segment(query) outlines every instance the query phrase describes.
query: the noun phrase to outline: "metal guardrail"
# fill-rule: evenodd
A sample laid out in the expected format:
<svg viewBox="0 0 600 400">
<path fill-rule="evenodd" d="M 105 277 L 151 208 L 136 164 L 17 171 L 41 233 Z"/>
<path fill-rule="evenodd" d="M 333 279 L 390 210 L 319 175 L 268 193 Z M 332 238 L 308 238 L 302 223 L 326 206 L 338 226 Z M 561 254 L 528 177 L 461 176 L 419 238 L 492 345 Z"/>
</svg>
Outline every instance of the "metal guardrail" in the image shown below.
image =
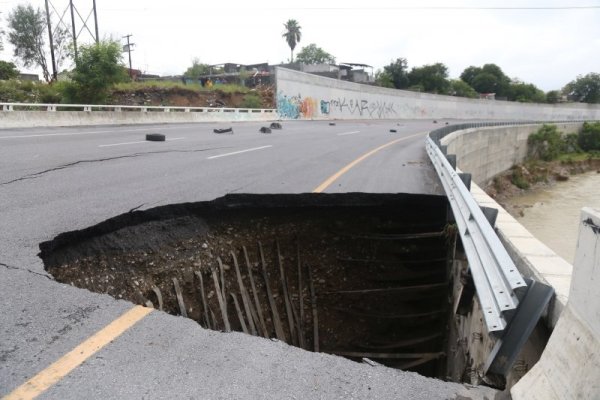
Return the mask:
<svg viewBox="0 0 600 400">
<path fill-rule="evenodd" d="M 504 316 L 504 312 L 517 309 L 519 302 L 514 290 L 527 286 L 524 280 L 481 209 L 476 202 L 458 174 L 442 152 L 430 138 L 426 139 L 426 149 L 442 183 L 450 203 L 468 260 L 471 272 L 487 327 L 489 332 L 501 331 L 505 329 L 508 322 Z"/>
<path fill-rule="evenodd" d="M 78 104 L 56 104 L 34 103 L 0 103 L 1 110 L 5 112 L 18 111 L 45 111 L 49 112 L 72 111 L 96 112 L 101 111 L 128 112 L 187 112 L 210 113 L 276 113 L 277 109 L 260 109 L 238 108 L 193 107 L 150 106 L 102 105 Z"/>
<path fill-rule="evenodd" d="M 453 212 L 466 255 L 486 324 L 489 332 L 503 331 L 515 313 L 506 313 L 519 308 L 519 298 L 514 290 L 527 287 L 526 280 L 522 277 L 483 211 L 472 196 L 462 179 L 448 159 L 445 146 L 441 146 L 440 139 L 452 132 L 472 128 L 476 128 L 547 123 L 576 122 L 581 121 L 521 121 L 517 122 L 489 122 L 460 124 L 443 127 L 431 132 L 426 139 L 426 150 L 443 186 Z"/>
</svg>

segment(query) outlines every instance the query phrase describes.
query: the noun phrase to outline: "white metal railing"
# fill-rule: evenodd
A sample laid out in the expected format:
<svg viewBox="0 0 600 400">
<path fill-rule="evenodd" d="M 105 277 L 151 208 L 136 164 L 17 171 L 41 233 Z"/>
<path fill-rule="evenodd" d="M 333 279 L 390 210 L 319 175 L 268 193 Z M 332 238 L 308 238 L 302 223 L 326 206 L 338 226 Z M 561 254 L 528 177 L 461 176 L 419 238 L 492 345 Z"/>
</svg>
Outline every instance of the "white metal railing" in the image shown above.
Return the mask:
<svg viewBox="0 0 600 400">
<path fill-rule="evenodd" d="M 128 112 L 186 112 L 209 113 L 277 113 L 276 109 L 233 108 L 197 107 L 150 106 L 109 105 L 71 104 L 55 104 L 33 103 L 0 103 L 1 110 L 5 112 L 18 111 L 45 111 L 49 112 L 72 111 L 96 112 L 101 111 Z"/>
</svg>

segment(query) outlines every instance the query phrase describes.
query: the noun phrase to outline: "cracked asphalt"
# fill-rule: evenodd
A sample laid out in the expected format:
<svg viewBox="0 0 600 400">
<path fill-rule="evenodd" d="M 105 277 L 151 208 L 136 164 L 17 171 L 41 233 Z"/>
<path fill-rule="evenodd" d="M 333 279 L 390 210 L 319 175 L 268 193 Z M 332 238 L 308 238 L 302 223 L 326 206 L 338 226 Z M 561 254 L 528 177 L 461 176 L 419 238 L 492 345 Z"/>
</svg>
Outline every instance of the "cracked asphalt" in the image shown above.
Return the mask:
<svg viewBox="0 0 600 400">
<path fill-rule="evenodd" d="M 54 282 L 38 259 L 38 244 L 66 231 L 84 228 L 127 211 L 174 203 L 210 200 L 232 192 L 263 193 L 309 193 L 326 179 L 365 153 L 395 139 L 434 129 L 433 121 L 346 121 L 330 127 L 327 122 L 283 122 L 283 129 L 269 134 L 259 134 L 260 123 L 156 125 L 0 130 L 0 292 L 0 396 L 7 394 L 132 307 L 129 303 Z M 296 398 L 392 398 L 415 399 L 493 398 L 495 391 L 469 388 L 387 368 L 355 363 L 335 356 L 307 352 L 282 343 L 236 333 L 222 333 L 205 330 L 192 321 L 154 311 L 39 396 L 51 399 L 102 398 L 258 398 L 265 399 Z M 419 193 L 442 194 L 434 172 L 430 169 L 423 144 L 424 135 L 417 135 L 382 150 L 353 167 L 329 186 L 327 192 Z M 167 142 L 144 142 L 145 133 L 165 133 Z M 215 135 L 212 129 L 233 126 L 234 135 Z"/>
</svg>

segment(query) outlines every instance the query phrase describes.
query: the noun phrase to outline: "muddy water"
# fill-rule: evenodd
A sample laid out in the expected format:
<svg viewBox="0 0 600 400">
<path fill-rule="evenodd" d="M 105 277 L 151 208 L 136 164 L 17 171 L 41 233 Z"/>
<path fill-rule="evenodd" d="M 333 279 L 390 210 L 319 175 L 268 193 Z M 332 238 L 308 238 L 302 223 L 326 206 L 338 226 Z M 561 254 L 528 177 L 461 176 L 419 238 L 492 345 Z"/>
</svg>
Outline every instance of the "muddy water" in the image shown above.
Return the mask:
<svg viewBox="0 0 600 400">
<path fill-rule="evenodd" d="M 575 254 L 581 208 L 586 206 L 600 208 L 600 174 L 595 172 L 589 172 L 584 174 L 573 176 L 566 182 L 560 182 L 552 186 L 532 191 L 523 195 L 512 198 L 507 203 L 507 210 L 513 214 L 521 224 L 527 228 L 530 232 L 567 261 L 573 263 Z M 524 216 L 516 215 L 523 206 Z"/>
</svg>

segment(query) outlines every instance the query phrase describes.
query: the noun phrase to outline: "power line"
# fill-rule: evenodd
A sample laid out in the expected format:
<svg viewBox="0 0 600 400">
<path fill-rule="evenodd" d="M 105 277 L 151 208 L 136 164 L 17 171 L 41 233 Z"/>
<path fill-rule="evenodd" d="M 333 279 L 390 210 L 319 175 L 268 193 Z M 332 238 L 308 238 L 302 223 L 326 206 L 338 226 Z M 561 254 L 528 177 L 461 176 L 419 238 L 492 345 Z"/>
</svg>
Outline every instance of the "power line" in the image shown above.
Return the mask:
<svg viewBox="0 0 600 400">
<path fill-rule="evenodd" d="M 272 8 L 276 10 L 327 10 L 340 11 L 345 10 L 368 11 L 379 11 L 402 10 L 456 10 L 460 11 L 469 10 L 579 10 L 600 9 L 600 5 L 598 6 L 566 6 L 544 7 L 521 7 L 499 6 L 478 7 L 458 6 L 404 6 L 382 7 L 282 7 Z"/>
</svg>

